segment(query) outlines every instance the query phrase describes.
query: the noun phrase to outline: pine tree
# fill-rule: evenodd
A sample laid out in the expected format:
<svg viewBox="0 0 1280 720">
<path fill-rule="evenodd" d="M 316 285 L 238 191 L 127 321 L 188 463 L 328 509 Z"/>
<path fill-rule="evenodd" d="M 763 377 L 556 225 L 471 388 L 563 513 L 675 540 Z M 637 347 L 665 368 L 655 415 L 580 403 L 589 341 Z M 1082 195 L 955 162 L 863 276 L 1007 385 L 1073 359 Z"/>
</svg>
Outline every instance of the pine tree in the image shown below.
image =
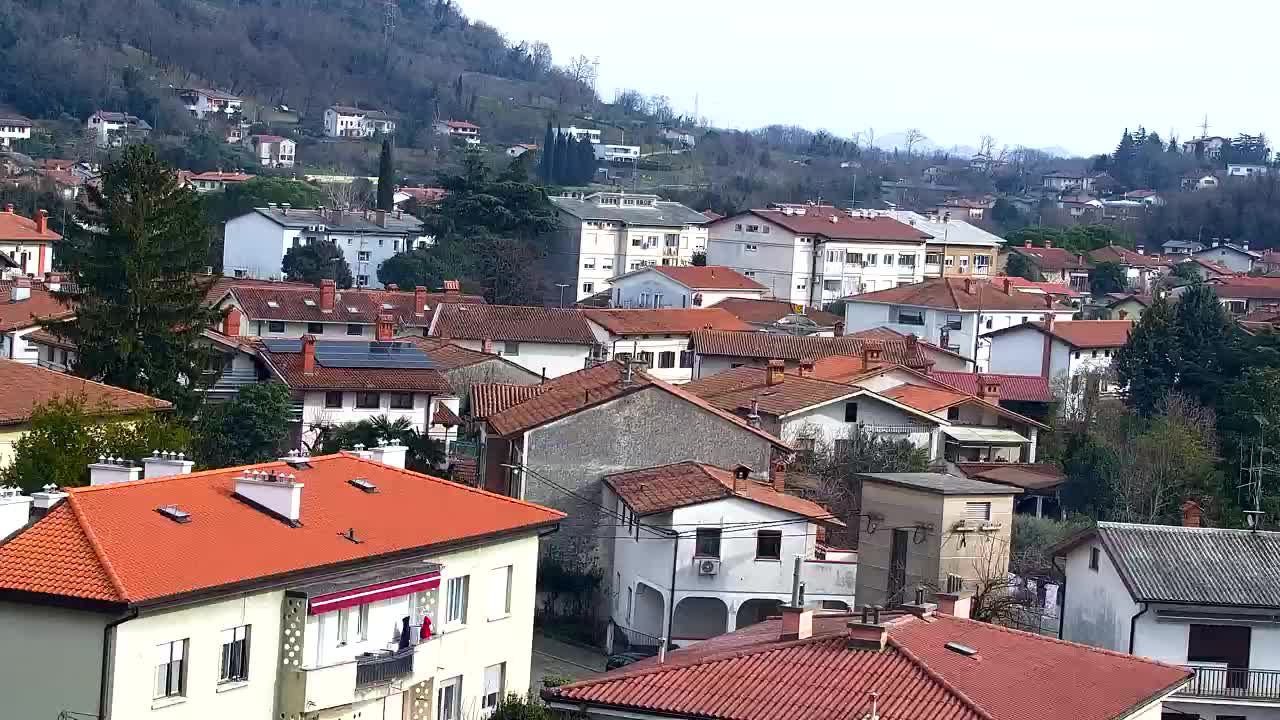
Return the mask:
<svg viewBox="0 0 1280 720">
<path fill-rule="evenodd" d="M 393 150 L 390 138 L 385 138 L 382 143 L 379 165 L 379 172 L 377 190 L 377 208 L 386 211 L 394 210 L 394 195 L 395 189 L 393 163 Z"/>
<path fill-rule="evenodd" d="M 554 147 L 557 134 L 553 128 L 552 123 L 548 121 L 541 150 L 539 174 L 544 185 L 549 185 L 554 184 Z"/>
<path fill-rule="evenodd" d="M 1127 343 L 1117 352 L 1113 364 L 1120 384 L 1128 387 L 1126 403 L 1146 417 L 1155 411 L 1176 382 L 1180 356 L 1174 330 L 1174 309 L 1163 295 L 1157 295 L 1130 333 Z"/>
<path fill-rule="evenodd" d="M 559 185 L 569 184 L 570 182 L 566 177 L 566 172 L 568 168 L 567 146 L 568 138 L 565 133 L 557 133 L 554 150 L 555 159 L 553 164 L 554 170 L 553 183 Z"/>
<path fill-rule="evenodd" d="M 1171 137 L 1167 147 L 1166 152 L 1171 155 L 1176 155 L 1180 153 L 1179 145 L 1176 137 Z"/>
<path fill-rule="evenodd" d="M 198 390 L 210 353 L 197 346 L 203 332 L 220 320 L 220 313 L 203 302 L 214 280 L 198 278 L 206 265 L 212 230 L 204 222 L 201 200 L 192 189 L 179 187 L 174 169 L 158 159 L 150 145 L 131 145 L 103 171 L 101 189 L 86 186 L 86 198 L 59 249 L 60 261 L 78 287 L 76 316 L 69 320 L 45 323 L 45 327 L 75 343 L 79 352 L 74 374 L 172 401 L 184 412 L 193 412 L 200 402 Z"/>
<path fill-rule="evenodd" d="M 1174 311 L 1175 337 L 1179 350 L 1179 371 L 1177 389 L 1207 405 L 1212 405 L 1217 401 L 1218 392 L 1225 382 L 1223 360 L 1233 343 L 1232 323 L 1212 286 L 1202 283 L 1194 283 L 1181 294 Z"/>
<path fill-rule="evenodd" d="M 1136 166 L 1137 152 L 1137 145 L 1134 137 L 1126 128 L 1113 156 L 1111 173 L 1115 179 L 1127 188 L 1131 187 Z"/>
</svg>

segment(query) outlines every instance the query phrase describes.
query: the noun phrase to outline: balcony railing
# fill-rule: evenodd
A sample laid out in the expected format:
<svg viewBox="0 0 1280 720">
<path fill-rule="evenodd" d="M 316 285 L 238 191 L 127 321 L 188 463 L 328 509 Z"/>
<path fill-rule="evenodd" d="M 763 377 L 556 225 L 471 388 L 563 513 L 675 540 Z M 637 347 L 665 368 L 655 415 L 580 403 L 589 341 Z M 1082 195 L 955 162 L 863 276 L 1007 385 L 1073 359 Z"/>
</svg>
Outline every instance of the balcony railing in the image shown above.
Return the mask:
<svg viewBox="0 0 1280 720">
<path fill-rule="evenodd" d="M 415 648 L 412 646 L 393 653 L 357 658 L 356 681 L 357 687 L 361 687 L 389 682 L 406 675 L 412 674 Z"/>
<path fill-rule="evenodd" d="M 1280 670 L 1239 669 L 1220 667 L 1204 667 L 1192 666 L 1188 668 L 1195 674 L 1189 683 L 1179 694 L 1194 697 L 1230 699 L 1243 701 L 1256 700 L 1272 702 L 1280 702 Z"/>
</svg>

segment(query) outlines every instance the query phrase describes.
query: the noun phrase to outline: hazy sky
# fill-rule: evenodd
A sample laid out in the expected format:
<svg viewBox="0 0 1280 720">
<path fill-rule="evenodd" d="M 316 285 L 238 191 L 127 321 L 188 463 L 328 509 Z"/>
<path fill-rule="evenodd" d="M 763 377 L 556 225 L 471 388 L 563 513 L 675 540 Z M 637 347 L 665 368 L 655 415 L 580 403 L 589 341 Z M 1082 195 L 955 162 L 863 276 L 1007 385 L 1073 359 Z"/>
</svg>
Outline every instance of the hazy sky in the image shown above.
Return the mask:
<svg viewBox="0 0 1280 720">
<path fill-rule="evenodd" d="M 1207 112 L 1211 134 L 1270 131 L 1280 125 L 1280 93 L 1272 83 L 1280 64 L 1270 33 L 1280 20 L 1280 7 L 1264 0 L 1145 3 L 1027 0 L 979 0 L 968 2 L 901 0 L 873 3 L 858 0 L 646 0 L 641 4 L 604 0 L 455 0 L 471 18 L 492 24 L 511 39 L 549 42 L 558 65 L 579 54 L 600 58 L 599 94 L 610 100 L 616 87 L 669 96 L 676 110 L 692 112 L 697 94 L 699 112 L 718 126 L 748 128 L 774 123 L 796 124 L 848 136 L 873 127 L 877 137 L 917 127 L 939 145 L 977 145 L 980 135 L 992 134 L 1001 144 L 1062 147 L 1083 154 L 1113 150 L 1123 128 L 1142 124 L 1165 137 L 1171 128 L 1183 140 L 1195 133 Z"/>
</svg>

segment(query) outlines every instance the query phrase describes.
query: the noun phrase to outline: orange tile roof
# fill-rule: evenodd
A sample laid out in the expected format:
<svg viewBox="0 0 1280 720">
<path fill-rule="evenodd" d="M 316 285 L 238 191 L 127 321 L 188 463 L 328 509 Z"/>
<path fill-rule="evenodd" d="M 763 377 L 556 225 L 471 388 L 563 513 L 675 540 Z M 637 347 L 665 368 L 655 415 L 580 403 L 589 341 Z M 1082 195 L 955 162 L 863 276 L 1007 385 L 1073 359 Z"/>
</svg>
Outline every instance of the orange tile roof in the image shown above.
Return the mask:
<svg viewBox="0 0 1280 720">
<path fill-rule="evenodd" d="M 1037 321 L 1015 325 L 988 333 L 983 337 L 990 337 L 1028 328 L 1041 332 L 1046 332 L 1076 348 L 1100 348 L 1121 347 L 1127 343 L 1128 335 L 1134 324 L 1133 320 L 1071 320 L 1071 321 L 1054 321 L 1050 332 L 1044 322 Z"/>
<path fill-rule="evenodd" d="M 834 337 L 784 335 L 757 331 L 751 332 L 700 330 L 690 336 L 690 346 L 697 354 L 766 359 L 780 359 L 787 360 L 816 359 L 834 355 L 851 355 L 860 356 L 864 348 L 865 338 L 852 336 Z M 899 336 L 901 339 L 881 341 L 882 361 L 917 367 L 924 367 L 929 361 L 921 353 L 917 339 Z"/>
<path fill-rule="evenodd" d="M 1034 261 L 1039 268 L 1046 270 L 1076 270 L 1083 271 L 1088 269 L 1089 264 L 1082 255 L 1075 254 L 1063 248 L 1053 247 L 1024 247 L 1012 246 L 1009 251 L 1023 255 Z"/>
<path fill-rule="evenodd" d="M 699 290 L 740 290 L 766 292 L 768 288 L 728 267 L 720 266 L 651 266 L 644 269 L 657 272 L 692 289 Z"/>
<path fill-rule="evenodd" d="M 462 339 L 592 345 L 597 340 L 582 312 L 578 309 L 495 305 L 453 304 L 438 306 L 431 324 L 432 336 Z"/>
<path fill-rule="evenodd" d="M 638 514 L 643 515 L 661 512 L 729 497 L 739 497 L 827 523 L 842 524 L 827 510 L 814 502 L 775 490 L 770 484 L 750 479 L 735 480 L 734 471 L 696 462 L 683 462 L 607 475 L 602 479 Z"/>
<path fill-rule="evenodd" d="M 727 298 L 716 303 L 713 307 L 726 310 L 742 321 L 758 325 L 772 324 L 784 317 L 795 312 L 795 305 L 784 301 L 742 298 Z M 844 320 L 841 316 L 812 308 L 804 307 L 802 314 L 819 325 L 830 327 Z"/>
<path fill-rule="evenodd" d="M 1171 263 L 1168 259 L 1139 253 L 1130 249 L 1113 245 L 1108 246 L 1090 251 L 1087 255 L 1092 262 L 1111 262 L 1138 267 L 1168 267 Z"/>
<path fill-rule="evenodd" d="M 311 458 L 310 468 L 294 468 L 279 462 L 68 490 L 68 498 L 45 517 L 0 547 L 0 589 L 120 603 L 147 602 L 274 577 L 446 546 L 459 541 L 511 532 L 527 532 L 553 525 L 565 515 L 536 505 L 345 454 Z M 301 525 L 295 528 L 233 497 L 236 476 L 248 469 L 291 473 L 302 483 Z M 158 507 L 175 504 L 192 515 L 190 523 L 178 524 L 155 512 Z M 378 493 L 365 493 L 347 483 L 354 477 L 364 477 L 378 486 Z M 363 541 L 357 545 L 341 536 L 352 527 Z"/>
<path fill-rule="evenodd" d="M 1003 285 L 985 280 L 945 277 L 926 280 L 922 282 L 845 297 L 843 301 L 855 303 L 869 302 L 972 311 L 1025 311 L 1029 312 L 1070 311 L 1069 307 L 1054 302 L 1050 296 L 1043 296 L 1012 290 L 1005 292 Z"/>
<path fill-rule="evenodd" d="M 585 309 L 580 311 L 587 318 L 616 335 L 653 334 L 685 334 L 704 329 L 731 331 L 753 331 L 754 327 L 740 320 L 726 310 L 715 307 L 705 308 L 640 309 Z"/>
<path fill-rule="evenodd" d="M 7 389 L 0 393 L 0 426 L 28 423 L 35 408 L 56 398 L 84 398 L 87 410 L 91 414 L 107 416 L 170 410 L 173 405 L 168 401 L 116 387 L 10 360 L 0 360 L 0 388 Z"/>
<path fill-rule="evenodd" d="M 997 276 L 994 280 L 998 287 L 1007 281 L 1012 287 L 1019 288 L 1037 289 L 1046 294 L 1067 296 L 1073 298 L 1081 298 L 1085 295 L 1064 283 L 1057 283 L 1033 281 L 1017 276 Z"/>
<path fill-rule="evenodd" d="M 57 241 L 63 237 L 47 227 L 43 233 L 37 233 L 35 220 L 22 216 L 6 209 L 0 212 L 0 241 Z"/>
<path fill-rule="evenodd" d="M 419 392 L 438 394 L 451 394 L 451 387 L 443 374 L 436 368 L 385 367 L 326 367 L 320 359 L 316 359 L 312 374 L 304 372 L 304 358 L 301 349 L 296 352 L 272 352 L 263 341 L 253 344 L 258 354 L 285 384 L 292 390 L 353 390 Z M 349 346 L 356 351 L 368 351 L 371 341 L 338 341 L 328 340 L 324 343 L 337 347 Z"/>
<path fill-rule="evenodd" d="M 234 280 L 221 285 L 224 294 L 231 291 L 249 320 L 275 320 L 338 323 L 353 323 L 374 324 L 379 314 L 391 313 L 399 325 L 424 326 L 430 323 L 433 307 L 446 303 L 484 303 L 483 298 L 477 296 L 428 292 L 421 295 L 423 309 L 416 308 L 419 297 L 413 290 L 374 290 L 356 289 L 336 290 L 333 310 L 326 313 L 320 308 L 321 288 L 312 285 L 279 282 L 270 284 L 260 281 L 241 282 Z"/>
<path fill-rule="evenodd" d="M 900 385 L 884 390 L 880 394 L 927 413 L 932 413 L 969 400 L 972 396 L 961 392 L 904 383 Z"/>
<path fill-rule="evenodd" d="M 1000 400 L 1035 402 L 1051 402 L 1053 398 L 1048 379 L 1039 375 L 1024 375 L 946 371 L 935 371 L 928 373 L 932 377 L 969 394 L 976 395 L 979 388 L 979 378 L 986 378 L 1000 383 Z"/>
<path fill-rule="evenodd" d="M 754 400 L 760 412 L 776 416 L 786 415 L 859 393 L 862 389 L 848 385 L 807 377 L 792 373 L 784 374 L 783 382 L 770 386 L 767 382 L 768 370 L 764 368 L 743 366 L 716 373 L 682 385 L 683 389 L 728 412 L 750 409 Z"/>
<path fill-rule="evenodd" d="M 770 209 L 756 209 L 715 220 L 712 224 L 750 222 L 753 216 L 769 221 L 798 235 L 807 235 L 834 240 L 857 240 L 922 243 L 932 237 L 916 228 L 886 216 L 864 217 L 853 217 L 845 210 L 828 206 L 804 208 L 804 214 L 787 214 L 784 210 Z"/>
<path fill-rule="evenodd" d="M 473 384 L 470 389 L 469 414 L 472 419 L 484 419 L 515 405 L 536 396 L 546 390 L 546 385 L 539 384 L 527 385 L 496 383 Z"/>
<path fill-rule="evenodd" d="M 13 285 L 7 287 L 0 287 L 0 332 L 6 332 L 28 328 L 38 325 L 40 320 L 68 317 L 74 313 L 70 307 L 54 297 L 52 293 L 40 287 L 31 288 L 29 299 L 16 302 L 11 301 Z"/>
</svg>

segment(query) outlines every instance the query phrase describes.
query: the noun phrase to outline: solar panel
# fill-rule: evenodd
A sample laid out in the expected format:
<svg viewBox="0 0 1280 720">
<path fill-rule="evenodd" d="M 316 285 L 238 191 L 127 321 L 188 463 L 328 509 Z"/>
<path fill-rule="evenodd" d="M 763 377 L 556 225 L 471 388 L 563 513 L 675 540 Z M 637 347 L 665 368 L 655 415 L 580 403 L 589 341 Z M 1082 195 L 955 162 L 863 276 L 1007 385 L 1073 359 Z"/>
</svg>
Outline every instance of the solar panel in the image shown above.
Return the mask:
<svg viewBox="0 0 1280 720">
<path fill-rule="evenodd" d="M 316 361 L 323 366 L 334 368 L 375 368 L 430 369 L 434 368 L 434 364 L 418 346 L 407 342 L 382 342 L 318 341 L 316 345 Z"/>
<path fill-rule="evenodd" d="M 276 353 L 294 353 L 301 352 L 302 348 L 302 343 L 301 339 L 263 339 L 262 342 L 268 351 Z"/>
</svg>

